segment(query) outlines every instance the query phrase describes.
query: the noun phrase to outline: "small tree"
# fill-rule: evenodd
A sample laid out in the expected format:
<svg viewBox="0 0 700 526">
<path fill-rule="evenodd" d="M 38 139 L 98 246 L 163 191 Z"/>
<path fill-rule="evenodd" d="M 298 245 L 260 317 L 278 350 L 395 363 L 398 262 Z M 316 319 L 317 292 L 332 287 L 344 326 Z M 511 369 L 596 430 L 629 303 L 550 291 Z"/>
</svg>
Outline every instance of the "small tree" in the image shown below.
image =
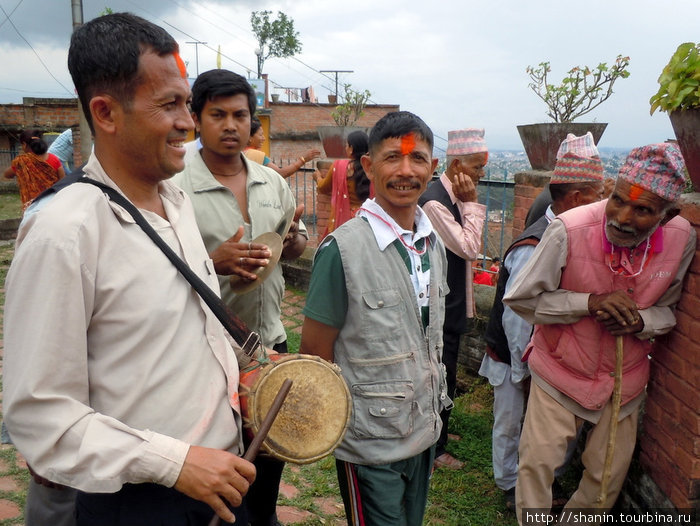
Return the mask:
<svg viewBox="0 0 700 526">
<path fill-rule="evenodd" d="M 271 11 L 264 10 L 251 12 L 251 24 L 258 43 L 258 48 L 256 52 L 258 59 L 258 76 L 260 77 L 265 60 L 270 57 L 286 58 L 301 52 L 302 47 L 299 37 L 299 33 L 295 31 L 293 19 L 289 18 L 285 13 L 278 11 L 276 19 L 270 20 Z"/>
<path fill-rule="evenodd" d="M 613 66 L 609 67 L 604 63 L 600 63 L 594 70 L 586 66 L 572 68 L 558 86 L 550 84 L 547 77 L 551 70 L 549 62 L 540 63 L 538 67 L 528 66 L 526 70 L 532 81 L 529 86 L 546 104 L 549 110 L 546 114 L 556 122 L 562 123 L 570 122 L 583 115 L 588 113 L 608 99 L 613 93 L 612 89 L 613 85 L 618 78 L 627 78 L 630 74 L 626 69 L 631 58 L 618 55 Z"/>
<path fill-rule="evenodd" d="M 344 84 L 344 91 L 343 102 L 336 107 L 332 113 L 332 117 L 338 126 L 352 126 L 364 113 L 364 109 L 371 96 L 371 92 L 367 90 L 361 91 L 357 91 L 351 88 L 351 84 Z"/>
</svg>

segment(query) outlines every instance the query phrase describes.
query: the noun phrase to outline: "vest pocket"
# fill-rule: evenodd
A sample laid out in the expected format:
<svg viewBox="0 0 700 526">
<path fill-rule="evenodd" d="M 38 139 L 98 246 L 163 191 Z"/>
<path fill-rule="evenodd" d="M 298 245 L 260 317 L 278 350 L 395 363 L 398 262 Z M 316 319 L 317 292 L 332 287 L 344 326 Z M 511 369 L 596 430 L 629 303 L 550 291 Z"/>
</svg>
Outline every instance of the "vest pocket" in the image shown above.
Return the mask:
<svg viewBox="0 0 700 526">
<path fill-rule="evenodd" d="M 394 289 L 363 291 L 362 327 L 366 339 L 370 341 L 386 341 L 391 335 L 398 335 L 403 324 L 406 309 L 398 290 Z"/>
<path fill-rule="evenodd" d="M 400 438 L 407 437 L 413 430 L 413 423 L 414 419 L 412 411 L 414 404 L 414 393 L 413 382 L 406 380 L 398 380 L 385 382 L 356 384 L 352 386 L 353 414 L 353 423 L 352 430 L 357 438 Z"/>
</svg>

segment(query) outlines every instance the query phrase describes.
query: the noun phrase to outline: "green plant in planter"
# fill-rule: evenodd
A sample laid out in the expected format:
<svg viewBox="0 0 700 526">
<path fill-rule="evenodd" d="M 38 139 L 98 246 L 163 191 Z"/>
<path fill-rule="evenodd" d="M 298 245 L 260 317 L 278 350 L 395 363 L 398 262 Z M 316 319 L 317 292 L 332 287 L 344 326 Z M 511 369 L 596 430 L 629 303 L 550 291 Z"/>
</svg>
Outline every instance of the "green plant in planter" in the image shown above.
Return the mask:
<svg viewBox="0 0 700 526">
<path fill-rule="evenodd" d="M 609 67 L 606 63 L 601 63 L 596 67 L 592 69 L 586 66 L 576 66 L 569 71 L 558 86 L 549 82 L 548 75 L 551 71 L 550 62 L 541 62 L 538 67 L 528 66 L 526 70 L 531 80 L 529 87 L 544 101 L 548 108 L 547 115 L 558 123 L 568 123 L 581 116 L 588 113 L 608 99 L 613 94 L 612 87 L 618 78 L 627 78 L 630 74 L 627 68 L 631 58 L 618 55 L 613 65 Z"/>
<path fill-rule="evenodd" d="M 364 109 L 372 94 L 368 90 L 360 91 L 352 89 L 350 84 L 344 84 L 344 91 L 343 102 L 334 109 L 331 115 L 335 122 L 339 126 L 352 126 L 364 113 Z"/>
<path fill-rule="evenodd" d="M 650 102 L 651 106 L 650 115 L 658 109 L 669 113 L 678 110 L 700 108 L 700 43 L 689 43 L 681 44 L 671 58 L 669 62 L 664 68 L 658 79 L 660 87 L 657 93 L 651 97 Z"/>
</svg>

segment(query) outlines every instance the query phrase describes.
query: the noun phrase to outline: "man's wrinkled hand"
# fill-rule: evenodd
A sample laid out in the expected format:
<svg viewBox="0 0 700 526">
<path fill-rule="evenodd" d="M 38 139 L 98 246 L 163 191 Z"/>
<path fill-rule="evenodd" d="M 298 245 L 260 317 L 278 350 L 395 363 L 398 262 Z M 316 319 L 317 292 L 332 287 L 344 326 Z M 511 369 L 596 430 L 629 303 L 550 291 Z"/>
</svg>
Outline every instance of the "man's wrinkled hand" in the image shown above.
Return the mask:
<svg viewBox="0 0 700 526">
<path fill-rule="evenodd" d="M 235 517 L 225 502 L 229 502 L 234 508 L 240 506 L 245 495 L 255 478 L 256 472 L 253 464 L 235 455 L 225 451 L 191 445 L 179 476 L 175 484 L 175 489 L 197 500 L 207 503 L 222 520 L 228 522 L 235 522 Z"/>
<path fill-rule="evenodd" d="M 242 225 L 234 236 L 225 241 L 210 254 L 211 259 L 213 260 L 216 273 L 220 275 L 237 275 L 248 280 L 253 280 L 257 279 L 257 275 L 252 272 L 257 269 L 268 265 L 271 252 L 268 246 L 260 243 L 241 243 L 240 240 L 243 236 L 244 229 Z"/>
<path fill-rule="evenodd" d="M 632 298 L 628 294 L 622 290 L 617 290 L 611 293 L 598 295 L 594 294 L 590 295 L 588 301 L 588 309 L 591 315 L 593 315 L 596 321 L 600 323 L 614 336 L 635 333 L 640 331 L 644 328 L 644 323 L 639 312 L 639 308 Z"/>
</svg>

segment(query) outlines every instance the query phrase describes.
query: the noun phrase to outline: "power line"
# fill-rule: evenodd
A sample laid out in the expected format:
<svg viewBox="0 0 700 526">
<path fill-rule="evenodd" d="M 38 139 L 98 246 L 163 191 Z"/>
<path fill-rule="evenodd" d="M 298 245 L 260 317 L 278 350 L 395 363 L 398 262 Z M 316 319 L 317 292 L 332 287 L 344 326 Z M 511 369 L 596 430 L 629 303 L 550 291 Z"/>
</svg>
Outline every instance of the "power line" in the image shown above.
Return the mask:
<svg viewBox="0 0 700 526">
<path fill-rule="evenodd" d="M 0 4 L 0 9 L 4 13 L 6 17 L 6 21 L 9 22 L 18 35 L 29 47 L 34 53 L 44 68 L 49 74 L 69 95 L 74 96 L 73 92 L 64 86 L 52 72 L 51 72 L 38 53 L 29 42 L 21 33 L 12 21 L 7 13 L 4 8 Z"/>
<path fill-rule="evenodd" d="M 18 7 L 22 4 L 23 0 L 19 0 L 19 1 L 17 4 L 8 15 L 6 13 L 6 18 L 0 24 L 0 29 L 8 20 L 9 22 L 9 17 L 16 11 Z"/>
</svg>

